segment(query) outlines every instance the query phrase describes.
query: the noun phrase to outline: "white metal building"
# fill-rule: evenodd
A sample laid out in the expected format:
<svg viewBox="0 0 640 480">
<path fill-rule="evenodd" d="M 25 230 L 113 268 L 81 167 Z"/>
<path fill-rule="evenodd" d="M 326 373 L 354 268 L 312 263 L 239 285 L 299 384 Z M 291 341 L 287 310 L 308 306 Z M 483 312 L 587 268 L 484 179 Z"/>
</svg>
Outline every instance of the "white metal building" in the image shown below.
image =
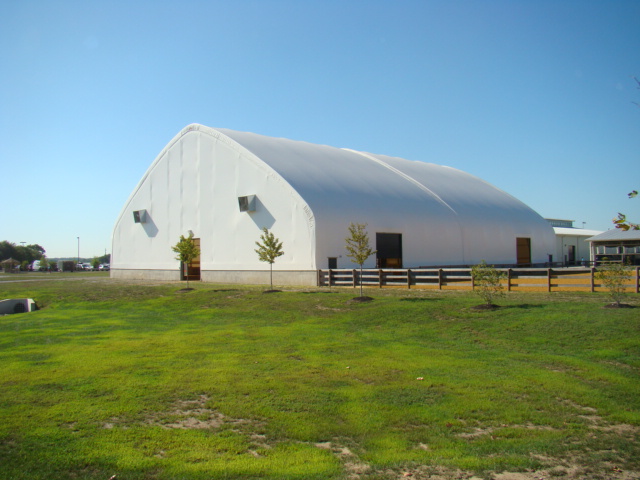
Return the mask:
<svg viewBox="0 0 640 480">
<path fill-rule="evenodd" d="M 282 240 L 285 254 L 274 263 L 274 284 L 314 285 L 318 268 L 353 268 L 354 264 L 346 257 L 345 242 L 350 222 L 366 223 L 372 246 L 379 251 L 364 266 L 385 268 L 476 264 L 482 260 L 495 264 L 523 264 L 547 262 L 555 250 L 554 229 L 539 215 L 520 201 L 478 178 L 450 167 L 368 153 L 193 124 L 183 129 L 159 154 L 126 202 L 114 227 L 111 268 L 111 277 L 170 279 L 181 279 L 180 266 L 171 247 L 191 230 L 200 245 L 201 257 L 191 266 L 190 275 L 205 281 L 236 283 L 268 283 L 268 265 L 260 262 L 254 248 L 264 226 Z"/>
<path fill-rule="evenodd" d="M 574 220 L 546 219 L 554 228 L 556 239 L 556 247 L 553 259 L 554 264 L 560 263 L 565 266 L 589 266 L 593 260 L 591 253 L 590 245 L 588 241 L 589 238 L 602 233 L 602 231 L 582 228 L 576 228 L 573 226 Z"/>
</svg>

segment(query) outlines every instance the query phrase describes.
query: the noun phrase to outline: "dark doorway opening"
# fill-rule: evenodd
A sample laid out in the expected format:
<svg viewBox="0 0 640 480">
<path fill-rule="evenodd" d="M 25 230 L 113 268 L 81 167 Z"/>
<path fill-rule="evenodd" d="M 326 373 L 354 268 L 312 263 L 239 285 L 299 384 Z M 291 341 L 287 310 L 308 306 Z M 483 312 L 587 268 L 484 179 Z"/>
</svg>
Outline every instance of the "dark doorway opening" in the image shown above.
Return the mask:
<svg viewBox="0 0 640 480">
<path fill-rule="evenodd" d="M 569 247 L 568 245 L 568 264 L 573 266 L 576 262 L 576 248 L 574 245 L 570 245 Z"/>
<path fill-rule="evenodd" d="M 337 269 L 337 257 L 328 257 L 328 268 L 331 269 Z"/>
<path fill-rule="evenodd" d="M 402 268 L 402 234 L 386 233 L 376 233 L 376 256 L 378 268 Z"/>
<path fill-rule="evenodd" d="M 517 246 L 517 264 L 521 265 L 526 264 L 531 264 L 531 238 L 516 238 Z"/>
<path fill-rule="evenodd" d="M 201 279 L 200 260 L 200 254 L 188 264 L 182 264 L 182 280 L 187 280 L 191 281 L 194 280 L 198 281 Z M 200 238 L 193 238 L 193 241 L 196 247 L 200 250 Z"/>
</svg>

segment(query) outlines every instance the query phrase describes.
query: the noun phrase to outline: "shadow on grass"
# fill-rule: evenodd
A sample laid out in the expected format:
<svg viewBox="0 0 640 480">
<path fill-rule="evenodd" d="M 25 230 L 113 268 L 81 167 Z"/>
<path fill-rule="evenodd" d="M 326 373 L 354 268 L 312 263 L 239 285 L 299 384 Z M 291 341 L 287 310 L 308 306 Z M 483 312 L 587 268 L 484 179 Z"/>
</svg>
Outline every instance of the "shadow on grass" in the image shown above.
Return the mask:
<svg viewBox="0 0 640 480">
<path fill-rule="evenodd" d="M 610 303 L 603 306 L 602 308 L 609 309 L 628 309 L 637 308 L 633 305 L 622 303 L 618 304 L 614 303 Z"/>
<path fill-rule="evenodd" d="M 408 298 L 401 298 L 400 301 L 407 302 L 417 302 L 415 303 L 422 302 L 429 302 L 439 300 L 435 298 L 426 298 L 414 297 L 410 297 Z"/>
<path fill-rule="evenodd" d="M 347 301 L 348 304 L 361 303 L 366 303 L 371 302 L 375 299 L 374 298 L 367 296 L 358 296 L 360 297 L 355 297 Z"/>
<path fill-rule="evenodd" d="M 518 305 L 514 305 L 502 307 L 502 308 L 509 309 L 521 309 L 525 310 L 532 309 L 544 308 L 544 305 L 540 304 L 534 305 L 536 304 L 520 304 Z"/>
<path fill-rule="evenodd" d="M 481 304 L 470 307 L 471 310 L 480 311 L 493 311 L 502 310 L 517 309 L 522 310 L 537 309 L 544 308 L 546 305 L 538 304 L 539 305 L 531 304 L 507 305 L 508 306 L 493 304 L 490 305 L 486 304 Z"/>
<path fill-rule="evenodd" d="M 303 291 L 298 293 L 307 294 L 336 294 L 341 293 L 338 291 Z"/>
</svg>

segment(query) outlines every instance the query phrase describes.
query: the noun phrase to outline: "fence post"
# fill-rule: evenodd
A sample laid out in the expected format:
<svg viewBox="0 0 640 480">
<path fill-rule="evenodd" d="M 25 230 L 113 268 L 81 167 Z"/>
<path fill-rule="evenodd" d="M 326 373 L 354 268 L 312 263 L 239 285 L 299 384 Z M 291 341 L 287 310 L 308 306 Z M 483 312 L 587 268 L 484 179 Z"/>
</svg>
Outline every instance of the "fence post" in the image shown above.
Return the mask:
<svg viewBox="0 0 640 480">
<path fill-rule="evenodd" d="M 317 285 L 332 287 L 335 283 L 336 273 L 331 269 L 317 269 Z M 629 270 L 627 287 L 631 292 L 640 293 L 640 266 L 636 266 Z M 597 272 L 597 267 L 591 267 L 586 269 L 590 276 L 589 280 L 590 284 L 588 288 L 593 293 L 599 285 L 595 276 Z M 406 269 L 406 288 L 411 289 L 413 285 L 421 285 L 426 283 L 420 283 L 420 277 L 412 278 L 413 273 L 411 269 Z M 437 283 L 439 291 L 443 289 L 446 277 L 446 269 L 442 268 L 434 269 L 429 269 L 429 271 L 437 270 Z M 514 287 L 514 274 L 512 268 L 506 268 L 506 280 L 507 291 L 512 291 Z M 554 278 L 554 272 L 553 268 L 546 268 L 547 284 L 547 292 L 554 292 L 553 280 Z M 364 275 L 360 275 L 358 269 L 352 269 L 352 287 L 355 288 L 363 282 Z M 378 280 L 379 288 L 383 288 L 386 284 L 386 275 L 383 269 L 377 269 L 379 277 Z M 471 270 L 469 270 L 471 291 L 475 290 L 475 280 L 471 274 Z M 346 286 L 348 279 L 346 275 L 347 270 L 339 270 L 345 272 L 344 284 L 341 283 L 340 286 Z M 430 283 L 431 275 L 428 275 L 426 284 Z M 562 278 L 560 278 L 559 284 L 562 291 Z M 372 275 L 374 270 L 371 269 Z"/>
</svg>

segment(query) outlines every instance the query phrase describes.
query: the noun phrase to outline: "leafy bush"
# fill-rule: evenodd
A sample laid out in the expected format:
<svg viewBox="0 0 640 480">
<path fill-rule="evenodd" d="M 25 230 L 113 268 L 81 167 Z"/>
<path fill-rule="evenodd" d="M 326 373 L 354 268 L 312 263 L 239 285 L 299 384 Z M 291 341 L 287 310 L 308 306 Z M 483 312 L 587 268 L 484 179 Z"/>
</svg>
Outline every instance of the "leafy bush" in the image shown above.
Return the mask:
<svg viewBox="0 0 640 480">
<path fill-rule="evenodd" d="M 504 295 L 502 280 L 506 277 L 505 273 L 498 270 L 493 265 L 487 265 L 483 259 L 480 264 L 472 267 L 471 272 L 474 284 L 474 292 L 482 298 L 488 306 L 493 305 L 494 298 Z"/>
<path fill-rule="evenodd" d="M 62 270 L 65 272 L 71 272 L 75 271 L 75 267 L 76 263 L 77 262 L 65 260 L 67 261 L 62 261 Z"/>
<path fill-rule="evenodd" d="M 626 265 L 620 262 L 608 262 L 605 257 L 605 263 L 601 264 L 595 274 L 596 279 L 600 281 L 601 285 L 608 289 L 610 299 L 618 306 L 620 306 L 622 300 L 626 293 L 626 282 L 627 278 L 630 274 L 630 268 Z"/>
</svg>

